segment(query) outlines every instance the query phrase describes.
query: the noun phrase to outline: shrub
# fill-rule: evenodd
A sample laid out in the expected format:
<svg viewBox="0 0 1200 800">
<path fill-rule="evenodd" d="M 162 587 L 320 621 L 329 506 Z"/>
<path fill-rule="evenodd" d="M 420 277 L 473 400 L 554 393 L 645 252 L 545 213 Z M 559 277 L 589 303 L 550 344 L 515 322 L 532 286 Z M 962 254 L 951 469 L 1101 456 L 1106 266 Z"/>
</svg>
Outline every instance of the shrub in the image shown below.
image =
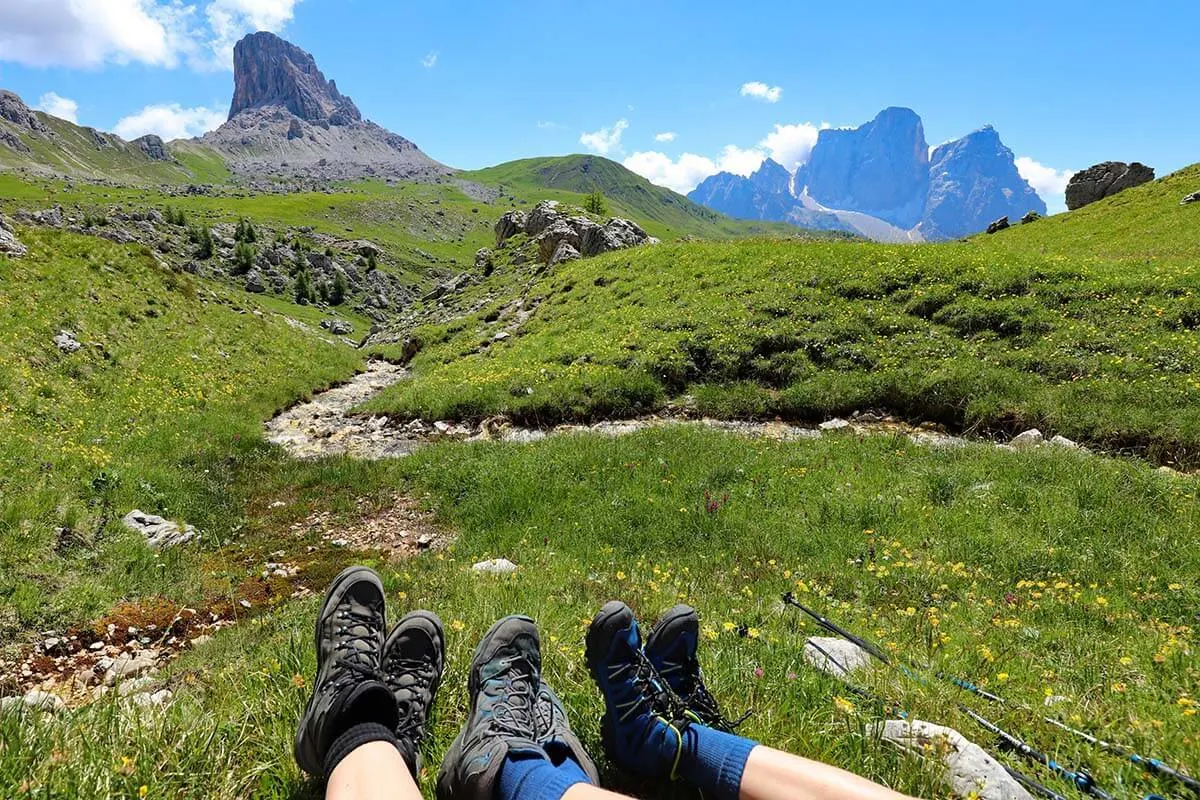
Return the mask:
<svg viewBox="0 0 1200 800">
<path fill-rule="evenodd" d="M 599 216 L 606 216 L 609 212 L 609 207 L 603 194 L 599 189 L 595 189 L 587 195 L 584 202 L 584 209 L 590 213 Z"/>
<path fill-rule="evenodd" d="M 295 299 L 298 304 L 303 305 L 307 305 L 315 301 L 316 295 L 313 289 L 311 280 L 307 269 L 303 268 L 297 273 L 295 287 Z"/>
<path fill-rule="evenodd" d="M 328 301 L 331 305 L 338 306 L 344 303 L 349 290 L 348 282 L 346 276 L 339 270 L 335 276 L 329 292 L 329 296 Z"/>
<path fill-rule="evenodd" d="M 244 274 L 250 271 L 254 266 L 256 258 L 256 252 L 254 247 L 247 242 L 241 241 L 235 246 L 234 255 L 234 265 L 233 274 L 238 275 Z"/>
</svg>

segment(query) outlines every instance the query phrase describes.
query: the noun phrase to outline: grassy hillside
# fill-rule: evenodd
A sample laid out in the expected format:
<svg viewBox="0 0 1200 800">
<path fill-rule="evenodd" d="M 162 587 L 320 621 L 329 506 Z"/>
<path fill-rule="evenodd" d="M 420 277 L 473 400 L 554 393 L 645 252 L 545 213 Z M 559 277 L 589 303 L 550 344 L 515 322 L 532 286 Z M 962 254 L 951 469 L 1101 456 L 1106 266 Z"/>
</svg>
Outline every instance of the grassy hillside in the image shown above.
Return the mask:
<svg viewBox="0 0 1200 800">
<path fill-rule="evenodd" d="M 162 184 L 223 181 L 228 175 L 220 158 L 206 148 L 192 145 L 187 155 L 176 161 L 162 161 L 151 159 L 136 145 L 124 141 L 112 134 L 100 133 L 41 112 L 34 112 L 49 132 L 36 132 L 0 119 L 0 132 L 11 132 L 18 136 L 30 152 L 19 152 L 7 146 L 0 146 L 0 170 L 9 171 L 24 168 L 39 172 L 72 176 L 78 178 L 104 179 L 126 184 Z"/>
<path fill-rule="evenodd" d="M 175 578 L 167 583 L 178 601 L 192 600 L 207 587 L 194 580 L 200 559 L 191 553 L 159 560 L 117 521 L 133 507 L 194 523 L 212 544 L 235 530 L 242 513 L 231 500 L 228 469 L 264 458 L 257 422 L 296 396 L 351 374 L 361 359 L 352 349 L 319 336 L 317 312 L 224 290 L 163 269 L 146 249 L 119 246 L 97 238 L 20 230 L 31 252 L 21 260 L 0 259 L 0 631 L 7 640 L 14 630 L 86 620 L 109 609 L 120 598 L 162 590 L 162 569 L 169 568 Z M 62 353 L 51 340 L 63 328 L 73 332 L 84 348 L 73 354 Z M 301 329 L 289 323 L 288 317 L 307 323 Z"/>
<path fill-rule="evenodd" d="M 1181 198 L 1200 190 L 1200 164 L 1195 164 L 1152 182 L 1120 193 L 1075 211 L 1046 218 L 1034 224 L 1016 227 L 992 236 L 978 236 L 971 239 L 974 246 L 988 252 L 1007 252 L 1023 255 L 1054 255 L 1079 261 L 1090 256 L 1098 261 L 1125 263 L 1131 274 L 1147 270 L 1152 274 L 1156 265 L 1167 262 L 1194 263 L 1200 255 L 1200 204 L 1179 205 Z"/>
<path fill-rule="evenodd" d="M 539 190 L 557 190 L 579 196 L 564 199 L 578 205 L 584 195 L 598 189 L 614 204 L 614 213 L 623 213 L 641 222 L 656 236 L 665 228 L 676 236 L 688 234 L 708 238 L 728 238 L 772 233 L 778 236 L 797 235 L 797 229 L 782 223 L 767 223 L 735 220 L 699 205 L 672 191 L 655 185 L 617 163 L 599 156 L 573 155 L 562 157 L 534 158 L 509 162 L 485 169 L 461 174 L 466 179 L 498 185 L 521 194 L 539 194 Z M 545 199 L 561 199 L 550 195 Z"/>
<path fill-rule="evenodd" d="M 635 250 L 561 266 L 533 283 L 528 294 L 539 309 L 508 340 L 481 347 L 502 325 L 503 296 L 464 320 L 417 332 L 427 349 L 416 358 L 417 380 L 395 387 L 370 406 L 378 410 L 431 417 L 480 417 L 499 412 L 542 423 L 645 412 L 678 395 L 693 394 L 701 412 L 720 415 L 815 419 L 873 407 L 960 427 L 1013 432 L 1031 426 L 1116 449 L 1130 448 L 1171 464 L 1200 465 L 1200 407 L 1193 401 L 1200 384 L 1200 262 L 1185 257 L 1200 250 L 1196 238 L 1175 231 L 1180 217 L 1200 219 L 1200 207 L 1179 208 L 1176 201 L 1147 214 L 1143 226 L 1172 232 L 1153 244 L 1124 247 L 1171 247 L 1175 257 L 1138 262 L 1101 255 L 1103 248 L 1075 255 L 1055 234 L 1091 242 L 1110 235 L 1112 202 L 1072 224 L 1070 217 L 1024 226 L 1036 241 L 1024 242 L 1025 228 L 970 242 L 921 247 L 778 241 L 688 244 Z M 1155 196 L 1177 193 L 1157 185 L 1127 192 L 1126 203 L 1151 205 Z"/>
</svg>

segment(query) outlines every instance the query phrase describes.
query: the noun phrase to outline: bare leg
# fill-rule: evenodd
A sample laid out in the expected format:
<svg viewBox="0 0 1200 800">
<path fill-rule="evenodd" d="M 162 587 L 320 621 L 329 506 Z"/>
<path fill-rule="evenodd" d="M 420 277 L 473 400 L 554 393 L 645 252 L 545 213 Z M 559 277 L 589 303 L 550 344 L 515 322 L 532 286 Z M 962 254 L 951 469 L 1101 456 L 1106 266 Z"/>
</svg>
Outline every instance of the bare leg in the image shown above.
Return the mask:
<svg viewBox="0 0 1200 800">
<path fill-rule="evenodd" d="M 563 796 L 562 800 L 629 800 L 628 796 L 618 794 L 587 784 L 576 784 L 569 789 Z"/>
<path fill-rule="evenodd" d="M 396 746 L 389 742 L 379 741 L 366 744 L 354 750 L 340 762 L 329 777 L 325 796 L 326 800 L 421 800 L 422 796 Z"/>
<path fill-rule="evenodd" d="M 861 777 L 835 767 L 759 745 L 752 750 L 743 773 L 739 795 L 740 800 L 908 800 L 906 796 Z"/>
</svg>

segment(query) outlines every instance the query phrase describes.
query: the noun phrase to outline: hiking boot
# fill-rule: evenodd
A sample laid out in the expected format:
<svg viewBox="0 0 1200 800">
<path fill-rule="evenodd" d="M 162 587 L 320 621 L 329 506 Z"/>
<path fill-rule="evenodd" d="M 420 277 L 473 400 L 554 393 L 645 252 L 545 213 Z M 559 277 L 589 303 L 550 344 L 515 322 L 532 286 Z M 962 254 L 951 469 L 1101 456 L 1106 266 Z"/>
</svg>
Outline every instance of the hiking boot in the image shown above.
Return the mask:
<svg viewBox="0 0 1200 800">
<path fill-rule="evenodd" d="M 672 777 L 682 749 L 682 732 L 689 722 L 682 716 L 686 709 L 658 677 L 652 665 L 642 651 L 640 632 L 632 611 L 620 601 L 611 601 L 605 605 L 593 620 L 586 637 L 586 658 L 589 669 L 605 700 L 606 712 L 601 720 L 603 744 L 610 759 L 619 766 L 644 778 Z"/>
<path fill-rule="evenodd" d="M 351 725 L 360 722 L 375 722 L 394 729 L 398 721 L 398 712 L 389 690 L 378 678 L 384 627 L 384 592 L 378 575 L 367 567 L 349 567 L 336 578 L 327 593 L 315 624 L 315 644 L 317 652 L 317 671 L 312 693 L 298 728 L 294 743 L 294 755 L 300 767 L 315 778 L 324 776 L 325 757 L 333 741 Z"/>
<path fill-rule="evenodd" d="M 382 649 L 381 670 L 384 681 L 394 697 L 399 716 L 396 732 L 402 754 L 414 777 L 420 775 L 420 744 L 425 732 L 428 715 L 443 674 L 445 662 L 444 630 L 440 619 L 432 612 L 420 610 L 409 613 L 394 626 Z"/>
<path fill-rule="evenodd" d="M 599 786 L 599 775 L 595 765 L 578 738 L 572 731 L 564 706 L 551 688 L 542 681 L 534 707 L 535 729 L 535 739 L 555 763 L 562 763 L 562 758 L 568 757 L 576 762 L 587 776 L 592 785 Z"/>
<path fill-rule="evenodd" d="M 680 604 L 668 611 L 654 627 L 647 639 L 644 652 L 660 676 L 683 701 L 701 724 L 731 733 L 744 719 L 731 722 L 724 717 L 717 703 L 705 685 L 697 657 L 699 637 L 699 618 L 694 608 Z"/>
<path fill-rule="evenodd" d="M 538 632 L 532 619 L 522 616 L 509 616 L 495 623 L 479 644 L 473 657 L 468 683 L 470 702 L 467 721 L 447 752 L 437 782 L 438 800 L 492 800 L 500 772 L 508 756 L 526 754 L 544 759 L 546 753 L 537 742 L 534 708 L 540 684 L 541 657 Z"/>
</svg>

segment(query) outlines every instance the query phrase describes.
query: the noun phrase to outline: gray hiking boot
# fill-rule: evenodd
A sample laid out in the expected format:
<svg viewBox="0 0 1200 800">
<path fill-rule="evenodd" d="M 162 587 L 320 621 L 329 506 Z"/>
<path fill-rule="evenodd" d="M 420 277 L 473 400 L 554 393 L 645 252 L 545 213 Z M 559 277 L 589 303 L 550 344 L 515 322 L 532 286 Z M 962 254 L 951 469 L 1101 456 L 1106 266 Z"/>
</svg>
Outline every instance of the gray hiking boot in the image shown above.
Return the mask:
<svg viewBox="0 0 1200 800">
<path fill-rule="evenodd" d="M 470 703 L 467 722 L 447 752 L 437 782 L 437 797 L 441 800 L 492 800 L 500 772 L 508 755 L 526 753 L 544 757 L 545 752 L 537 742 L 534 708 L 539 687 L 541 662 L 539 638 L 534 622 L 525 616 L 511 616 L 498 621 L 479 643 L 473 659 L 468 684 Z"/>
<path fill-rule="evenodd" d="M 592 785 L 599 786 L 599 775 L 594 763 L 585 750 L 581 742 L 573 732 L 563 705 L 557 696 L 547 684 L 542 681 L 534 708 L 536 740 L 555 763 L 561 763 L 563 757 L 569 757 L 577 763 L 588 777 Z"/>
<path fill-rule="evenodd" d="M 409 613 L 394 626 L 383 647 L 381 669 L 384 680 L 395 700 L 399 715 L 399 721 L 396 731 L 402 754 L 415 778 L 420 773 L 420 744 L 425 732 L 428 715 L 443 674 L 445 662 L 444 630 L 440 619 L 432 612 L 420 610 Z"/>
<path fill-rule="evenodd" d="M 315 624 L 315 644 L 317 652 L 317 671 L 312 693 L 298 727 L 294 744 L 294 755 L 300 767 L 315 778 L 324 776 L 325 757 L 333 741 L 353 723 L 367 721 L 396 728 L 399 713 L 388 689 L 378 678 L 384 627 L 384 592 L 378 575 L 367 567 L 349 567 L 336 578 L 327 593 Z"/>
</svg>

